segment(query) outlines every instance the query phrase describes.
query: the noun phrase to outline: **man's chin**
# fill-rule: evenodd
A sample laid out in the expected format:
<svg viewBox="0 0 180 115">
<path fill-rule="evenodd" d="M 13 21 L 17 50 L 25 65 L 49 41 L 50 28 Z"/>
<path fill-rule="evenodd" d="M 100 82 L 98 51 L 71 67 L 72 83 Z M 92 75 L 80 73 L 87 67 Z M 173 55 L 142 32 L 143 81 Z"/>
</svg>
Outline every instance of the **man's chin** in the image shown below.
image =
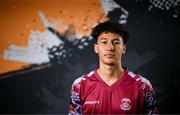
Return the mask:
<svg viewBox="0 0 180 115">
<path fill-rule="evenodd" d="M 115 62 L 106 62 L 106 64 L 110 66 L 114 66 L 115 64 Z"/>
</svg>

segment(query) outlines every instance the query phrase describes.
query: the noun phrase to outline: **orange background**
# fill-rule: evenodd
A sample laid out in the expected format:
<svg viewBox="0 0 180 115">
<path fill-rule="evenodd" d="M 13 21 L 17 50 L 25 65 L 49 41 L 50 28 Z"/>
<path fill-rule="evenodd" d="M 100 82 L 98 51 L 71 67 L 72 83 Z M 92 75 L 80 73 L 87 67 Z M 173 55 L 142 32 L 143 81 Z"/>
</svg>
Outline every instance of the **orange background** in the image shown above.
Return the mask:
<svg viewBox="0 0 180 115">
<path fill-rule="evenodd" d="M 72 25 L 75 27 L 76 31 L 82 34 L 83 35 L 88 35 L 90 32 L 93 25 L 97 23 L 97 21 L 102 21 L 106 19 L 106 18 L 100 3 L 99 0 L 0 0 L 0 26 L 1 24 L 0 31 L 0 40 L 1 38 L 0 45 L 0 74 L 5 73 L 23 68 L 28 66 L 32 64 L 30 63 L 19 61 L 5 60 L 3 57 L 4 50 L 8 48 L 8 46 L 12 45 L 13 44 L 17 46 L 26 47 L 27 47 L 28 43 L 28 39 L 31 31 L 35 31 L 36 30 L 41 31 L 41 32 L 45 30 L 45 28 L 39 17 L 38 13 L 41 11 L 45 14 L 46 19 L 48 19 L 48 21 L 53 21 L 55 20 L 61 22 L 66 25 Z M 86 31 L 82 30 L 84 25 L 88 27 Z M 56 29 L 58 30 L 57 31 L 61 32 L 61 28 L 60 27 Z"/>
</svg>

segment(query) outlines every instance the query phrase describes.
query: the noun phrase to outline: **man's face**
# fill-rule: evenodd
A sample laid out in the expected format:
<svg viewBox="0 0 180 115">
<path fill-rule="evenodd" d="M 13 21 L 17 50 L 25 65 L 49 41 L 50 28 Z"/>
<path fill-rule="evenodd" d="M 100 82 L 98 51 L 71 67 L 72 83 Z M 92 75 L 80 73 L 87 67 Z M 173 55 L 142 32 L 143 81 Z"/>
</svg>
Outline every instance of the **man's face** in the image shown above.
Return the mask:
<svg viewBox="0 0 180 115">
<path fill-rule="evenodd" d="M 104 32 L 100 34 L 97 40 L 97 42 L 94 46 L 95 53 L 97 53 L 98 54 L 100 63 L 106 64 L 109 65 L 115 65 L 120 63 L 122 54 L 124 54 L 126 50 L 126 46 L 124 45 L 123 40 L 119 34 L 108 32 Z"/>
</svg>

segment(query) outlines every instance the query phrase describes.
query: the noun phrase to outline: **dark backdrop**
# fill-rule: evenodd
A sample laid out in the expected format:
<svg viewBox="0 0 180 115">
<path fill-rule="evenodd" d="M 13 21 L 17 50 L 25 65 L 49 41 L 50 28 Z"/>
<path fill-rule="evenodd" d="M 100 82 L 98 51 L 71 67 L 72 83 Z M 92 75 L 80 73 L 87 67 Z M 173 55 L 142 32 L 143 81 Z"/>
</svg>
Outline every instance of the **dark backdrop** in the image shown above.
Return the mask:
<svg viewBox="0 0 180 115">
<path fill-rule="evenodd" d="M 163 10 L 156 8 L 149 10 L 150 3 L 142 0 L 138 1 L 116 0 L 117 3 L 127 9 L 129 13 L 127 24 L 128 24 L 130 32 L 130 40 L 127 47 L 127 52 L 123 58 L 123 65 L 149 79 L 156 91 L 158 98 L 158 106 L 161 113 L 180 113 L 178 104 L 180 103 L 180 79 L 178 75 L 177 59 L 178 51 L 177 44 L 179 36 L 179 17 L 172 17 L 179 14 L 179 6 L 173 9 L 167 10 Z M 78 77 L 87 72 L 91 71 L 97 67 L 97 58 L 93 51 L 91 45 L 83 50 L 74 50 L 73 56 L 64 60 L 63 62 L 59 63 L 52 62 L 47 64 L 37 65 L 31 65 L 33 66 L 19 71 L 13 72 L 2 76 L 9 76 L 3 79 L 0 79 L 0 113 L 67 113 L 67 105 L 72 82 Z M 113 11 L 109 12 L 108 16 L 111 20 L 116 21 L 118 20 L 118 9 Z M 32 68 L 38 68 L 38 67 L 42 68 L 38 70 Z M 92 45 L 92 41 L 88 42 Z"/>
</svg>

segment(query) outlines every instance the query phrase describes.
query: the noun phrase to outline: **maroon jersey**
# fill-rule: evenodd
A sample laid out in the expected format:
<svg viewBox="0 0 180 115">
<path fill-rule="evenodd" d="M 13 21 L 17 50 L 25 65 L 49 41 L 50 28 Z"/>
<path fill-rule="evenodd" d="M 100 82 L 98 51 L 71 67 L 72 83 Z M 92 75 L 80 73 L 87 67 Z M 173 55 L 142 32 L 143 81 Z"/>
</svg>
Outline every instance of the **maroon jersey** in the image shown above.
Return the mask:
<svg viewBox="0 0 180 115">
<path fill-rule="evenodd" d="M 148 80 L 139 75 L 129 71 L 126 69 L 120 79 L 110 86 L 107 85 L 99 76 L 96 69 L 88 74 L 86 74 L 79 78 L 75 80 L 72 86 L 71 94 L 70 98 L 69 107 L 69 114 L 119 114 L 146 113 L 151 114 L 158 113 L 156 105 L 156 100 L 154 91 L 152 87 L 152 86 Z"/>
</svg>

